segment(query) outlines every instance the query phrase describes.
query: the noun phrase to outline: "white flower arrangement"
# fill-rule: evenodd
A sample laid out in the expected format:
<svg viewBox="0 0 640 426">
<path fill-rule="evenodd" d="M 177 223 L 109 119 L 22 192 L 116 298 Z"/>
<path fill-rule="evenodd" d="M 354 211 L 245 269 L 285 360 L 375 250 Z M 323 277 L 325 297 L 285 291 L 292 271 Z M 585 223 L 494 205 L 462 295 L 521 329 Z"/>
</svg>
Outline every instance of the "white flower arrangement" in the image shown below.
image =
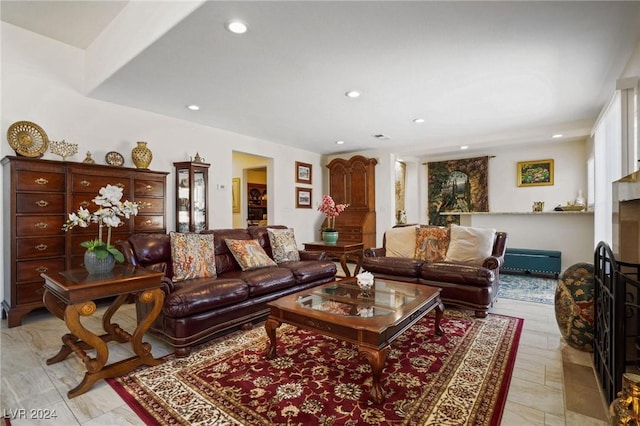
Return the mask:
<svg viewBox="0 0 640 426">
<path fill-rule="evenodd" d="M 93 213 L 82 207 L 76 212 L 69 214 L 67 220 L 62 229 L 66 232 L 77 226 L 86 228 L 92 223 L 98 223 L 98 238 L 94 240 L 84 241 L 80 245 L 95 253 L 96 257 L 103 260 L 111 253 L 118 262 L 124 262 L 124 255 L 111 244 L 111 228 L 120 226 L 123 223 L 121 218 L 123 217 L 127 219 L 138 214 L 139 209 L 143 207 L 138 203 L 125 200 L 124 202 L 120 201 L 123 195 L 122 188 L 111 185 L 107 185 L 99 190 L 99 195 L 92 200 L 99 208 Z M 107 241 L 103 243 L 103 227 L 107 226 Z"/>
</svg>

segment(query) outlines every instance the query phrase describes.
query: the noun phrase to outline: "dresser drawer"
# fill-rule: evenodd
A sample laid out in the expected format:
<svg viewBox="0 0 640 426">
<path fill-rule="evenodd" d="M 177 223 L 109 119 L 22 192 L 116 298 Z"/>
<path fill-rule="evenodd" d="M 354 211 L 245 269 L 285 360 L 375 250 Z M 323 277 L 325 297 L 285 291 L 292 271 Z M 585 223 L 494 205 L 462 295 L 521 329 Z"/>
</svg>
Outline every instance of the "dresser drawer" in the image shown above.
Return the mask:
<svg viewBox="0 0 640 426">
<path fill-rule="evenodd" d="M 64 194 L 32 193 L 17 194 L 16 209 L 16 213 L 65 213 L 65 198 Z"/>
<path fill-rule="evenodd" d="M 134 228 L 135 232 L 139 232 L 162 231 L 164 228 L 164 216 L 158 215 L 139 215 L 134 218 Z"/>
<path fill-rule="evenodd" d="M 164 198 L 154 198 L 140 197 L 136 197 L 136 201 L 145 207 L 139 209 L 139 213 L 164 213 Z"/>
<path fill-rule="evenodd" d="M 123 202 L 128 194 L 131 194 L 130 181 L 130 177 L 106 176 L 100 176 L 85 174 L 74 173 L 71 178 L 72 180 L 72 189 L 73 193 L 88 193 L 92 194 L 92 198 L 99 195 L 99 190 L 107 185 L 117 186 L 123 189 L 123 195 L 124 193 Z"/>
<path fill-rule="evenodd" d="M 17 305 L 38 302 L 42 303 L 42 301 L 44 290 L 44 279 L 40 277 L 39 281 L 27 283 L 21 283 L 16 285 L 16 293 Z"/>
<path fill-rule="evenodd" d="M 163 197 L 165 190 L 165 186 L 164 182 L 160 181 L 146 180 L 142 180 L 134 179 L 134 194 L 137 201 L 141 197 L 150 196 Z"/>
<path fill-rule="evenodd" d="M 59 173 L 18 170 L 16 174 L 16 187 L 18 191 L 31 191 L 54 192 L 65 192 L 65 173 Z"/>
<path fill-rule="evenodd" d="M 27 216 L 16 216 L 16 236 L 53 235 L 64 234 L 62 227 L 66 220 L 66 216 L 62 215 L 48 216 L 31 215 Z"/>
<path fill-rule="evenodd" d="M 55 259 L 29 260 L 16 262 L 16 282 L 24 282 L 38 280 L 40 279 L 40 274 L 43 273 L 60 272 L 65 270 L 65 258 L 57 258 Z"/>
<path fill-rule="evenodd" d="M 65 253 L 65 239 L 63 236 L 57 237 L 42 237 L 38 236 L 33 238 L 17 238 L 17 244 L 16 257 L 19 259 L 40 257 L 63 256 Z"/>
</svg>

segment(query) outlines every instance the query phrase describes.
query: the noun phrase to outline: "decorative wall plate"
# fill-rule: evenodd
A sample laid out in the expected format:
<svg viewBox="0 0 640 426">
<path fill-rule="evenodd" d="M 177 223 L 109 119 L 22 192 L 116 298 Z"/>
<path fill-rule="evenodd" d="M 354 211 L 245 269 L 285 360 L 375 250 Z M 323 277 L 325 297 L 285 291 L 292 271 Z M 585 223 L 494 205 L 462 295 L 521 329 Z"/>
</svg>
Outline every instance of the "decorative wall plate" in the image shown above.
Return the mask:
<svg viewBox="0 0 640 426">
<path fill-rule="evenodd" d="M 27 157 L 41 157 L 48 147 L 49 141 L 47 135 L 41 127 L 34 123 L 27 121 L 19 121 L 12 124 L 7 131 L 7 138 L 10 145 L 15 151 L 19 155 Z"/>
<path fill-rule="evenodd" d="M 105 159 L 106 163 L 113 166 L 122 166 L 124 163 L 124 157 L 120 153 L 113 151 L 111 151 L 106 154 Z"/>
</svg>

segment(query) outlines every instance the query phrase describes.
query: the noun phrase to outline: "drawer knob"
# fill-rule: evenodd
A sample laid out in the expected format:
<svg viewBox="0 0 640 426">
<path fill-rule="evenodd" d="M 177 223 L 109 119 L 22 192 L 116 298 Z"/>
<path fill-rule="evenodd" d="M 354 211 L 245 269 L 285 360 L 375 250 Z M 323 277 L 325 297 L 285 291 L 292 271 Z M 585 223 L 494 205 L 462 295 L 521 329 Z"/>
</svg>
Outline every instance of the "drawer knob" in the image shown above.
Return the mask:
<svg viewBox="0 0 640 426">
<path fill-rule="evenodd" d="M 47 250 L 48 246 L 45 244 L 41 244 L 43 243 L 36 245 L 35 248 L 39 251 L 43 251 Z"/>
<path fill-rule="evenodd" d="M 124 189 L 125 187 L 126 186 L 122 183 L 116 183 L 115 186 L 120 187 L 118 188 Z"/>
<path fill-rule="evenodd" d="M 38 201 L 34 203 L 39 207 L 44 207 L 48 206 L 49 202 L 45 200 L 38 200 Z"/>
<path fill-rule="evenodd" d="M 152 225 L 153 223 L 154 222 L 150 219 L 149 219 L 145 221 L 145 224 L 148 225 Z"/>
<path fill-rule="evenodd" d="M 48 227 L 47 223 L 43 222 L 39 222 L 34 225 L 37 228 L 42 230 L 47 228 Z"/>
<path fill-rule="evenodd" d="M 43 273 L 48 271 L 48 268 L 44 266 L 41 266 L 35 269 L 35 271 L 39 273 Z"/>
<path fill-rule="evenodd" d="M 80 185 L 85 186 L 83 187 L 87 187 L 91 186 L 91 183 L 90 182 L 86 180 L 82 180 L 80 183 Z"/>
<path fill-rule="evenodd" d="M 148 186 L 147 184 L 145 188 L 147 191 L 151 191 L 153 188 L 153 186 L 148 184 Z"/>
<path fill-rule="evenodd" d="M 48 180 L 44 178 L 37 178 L 36 180 L 35 178 L 35 183 L 39 184 L 40 185 L 44 185 L 48 184 Z"/>
<path fill-rule="evenodd" d="M 79 204 L 80 207 L 86 208 L 91 204 L 87 201 L 85 199 L 83 202 L 82 200 Z"/>
</svg>

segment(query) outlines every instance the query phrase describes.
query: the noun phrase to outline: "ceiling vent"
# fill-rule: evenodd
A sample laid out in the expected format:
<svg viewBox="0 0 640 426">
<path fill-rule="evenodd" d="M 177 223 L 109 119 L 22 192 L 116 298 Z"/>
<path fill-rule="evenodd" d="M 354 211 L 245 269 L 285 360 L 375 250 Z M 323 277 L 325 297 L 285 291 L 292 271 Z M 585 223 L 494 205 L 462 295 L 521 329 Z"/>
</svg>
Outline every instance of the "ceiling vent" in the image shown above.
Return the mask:
<svg viewBox="0 0 640 426">
<path fill-rule="evenodd" d="M 382 134 L 374 134 L 373 137 L 379 140 L 389 140 L 390 138 L 389 136 Z"/>
</svg>

